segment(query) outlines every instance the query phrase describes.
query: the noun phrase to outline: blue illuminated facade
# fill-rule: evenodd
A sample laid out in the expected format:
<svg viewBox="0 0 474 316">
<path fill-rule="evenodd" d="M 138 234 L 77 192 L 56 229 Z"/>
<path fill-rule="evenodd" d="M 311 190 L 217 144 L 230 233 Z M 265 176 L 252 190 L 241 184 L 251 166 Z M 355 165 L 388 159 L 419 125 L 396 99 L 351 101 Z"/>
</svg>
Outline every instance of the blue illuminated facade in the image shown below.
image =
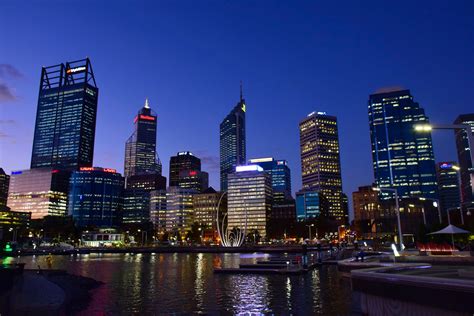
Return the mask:
<svg viewBox="0 0 474 316">
<path fill-rule="evenodd" d="M 300 191 L 296 193 L 296 213 L 297 221 L 304 221 L 312 219 L 316 219 L 322 216 L 328 216 L 328 210 L 329 206 L 328 201 L 320 192 L 316 191 Z"/>
<path fill-rule="evenodd" d="M 123 199 L 122 197 L 124 185 L 124 180 L 122 176 L 113 169 L 101 168 L 84 167 L 77 171 L 73 172 L 70 179 L 70 187 L 68 207 L 69 214 L 73 216 L 75 225 L 79 227 L 115 227 L 119 225 L 123 206 Z"/>
<path fill-rule="evenodd" d="M 373 94 L 369 96 L 368 108 L 374 175 L 376 186 L 383 188 L 396 188 L 401 198 L 415 197 L 438 198 L 435 164 L 432 143 L 431 133 L 417 133 L 413 127 L 417 124 L 425 124 L 430 123 L 423 109 L 413 98 L 408 89 Z"/>
<path fill-rule="evenodd" d="M 291 193 L 291 173 L 286 160 L 276 160 L 273 158 L 259 158 L 255 159 L 250 159 L 248 163 L 259 165 L 266 172 L 271 176 L 273 193 L 273 200 L 274 204 L 277 204 L 292 198 Z"/>
</svg>

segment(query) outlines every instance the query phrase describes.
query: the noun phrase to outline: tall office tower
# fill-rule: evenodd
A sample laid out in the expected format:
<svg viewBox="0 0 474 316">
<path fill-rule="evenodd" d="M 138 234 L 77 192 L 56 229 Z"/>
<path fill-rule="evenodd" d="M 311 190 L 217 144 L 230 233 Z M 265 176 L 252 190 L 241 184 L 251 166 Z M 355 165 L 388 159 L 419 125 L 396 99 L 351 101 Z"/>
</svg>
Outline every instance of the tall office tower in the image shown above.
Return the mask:
<svg viewBox="0 0 474 316">
<path fill-rule="evenodd" d="M 235 172 L 235 168 L 239 165 L 244 165 L 246 162 L 246 140 L 245 121 L 246 105 L 242 93 L 242 85 L 241 83 L 240 96 L 240 100 L 230 113 L 223 120 L 220 125 L 220 181 L 221 191 L 227 191 L 227 179 L 228 175 Z"/>
<path fill-rule="evenodd" d="M 157 233 L 162 234 L 166 232 L 166 218 L 167 198 L 167 194 L 166 190 L 154 190 L 149 192 L 150 198 L 150 221 L 153 225 L 154 228 Z"/>
<path fill-rule="evenodd" d="M 156 172 L 155 174 L 145 174 L 130 176 L 126 178 L 126 187 L 123 196 L 124 200 L 123 203 L 122 222 L 128 224 L 144 224 L 150 222 L 150 192 L 156 190 L 166 190 L 166 178 Z"/>
<path fill-rule="evenodd" d="M 0 168 L 0 209 L 2 209 L 7 205 L 8 193 L 9 188 L 10 176 L 6 174 L 2 168 Z"/>
<path fill-rule="evenodd" d="M 186 232 L 191 230 L 191 227 L 194 221 L 193 200 L 193 196 L 197 192 L 189 189 L 184 189 L 176 187 L 170 187 L 167 189 L 166 200 L 166 210 L 165 219 L 166 231 L 172 234 L 179 232 L 183 238 Z"/>
<path fill-rule="evenodd" d="M 437 189 L 435 163 L 432 144 L 431 133 L 417 133 L 413 127 L 417 124 L 424 124 L 429 123 L 428 117 L 418 103 L 414 101 L 409 90 L 398 90 L 400 91 L 383 92 L 370 95 L 368 103 L 368 110 L 373 162 L 375 184 L 381 188 L 396 188 L 400 198 L 416 197 L 437 198 Z M 383 200 L 392 196 L 382 195 Z"/>
<path fill-rule="evenodd" d="M 317 219 L 321 216 L 327 217 L 329 213 L 329 201 L 321 192 L 308 190 L 302 190 L 297 192 L 296 193 L 296 215 L 297 221 L 305 221 L 313 219 Z"/>
<path fill-rule="evenodd" d="M 441 162 L 436 165 L 437 178 L 439 197 L 441 208 L 445 213 L 447 209 L 459 207 L 460 203 L 460 193 L 459 184 L 460 180 L 456 168 L 457 167 L 455 162 Z"/>
<path fill-rule="evenodd" d="M 180 180 L 180 172 L 185 171 L 201 171 L 201 160 L 192 153 L 188 151 L 184 151 L 182 152 L 178 152 L 176 156 L 172 156 L 170 159 L 169 180 L 169 186 L 179 186 Z"/>
<path fill-rule="evenodd" d="M 182 170 L 179 174 L 179 187 L 187 189 L 192 189 L 200 193 L 206 190 L 209 186 L 209 174 L 203 171 L 189 170 Z"/>
<path fill-rule="evenodd" d="M 248 163 L 259 165 L 266 172 L 270 175 L 272 180 L 273 198 L 273 203 L 276 204 L 283 203 L 287 200 L 292 199 L 291 192 L 291 173 L 286 160 L 276 160 L 273 158 L 259 158 L 255 159 L 250 159 Z"/>
<path fill-rule="evenodd" d="M 474 206 L 474 163 L 471 159 L 471 150 L 474 150 L 471 146 L 474 146 L 474 144 L 469 145 L 466 130 L 456 130 L 455 133 L 456 143 L 459 165 L 460 169 L 461 181 L 462 203 L 464 209 L 470 208 Z M 474 112 L 469 114 L 459 115 L 453 124 L 470 125 L 473 135 L 474 133 Z"/>
<path fill-rule="evenodd" d="M 123 203 L 122 196 L 124 185 L 124 180 L 120 173 L 117 173 L 115 169 L 94 167 L 81 167 L 80 170 L 73 172 L 70 178 L 70 187 L 68 203 L 68 213 L 73 216 L 75 225 L 79 227 L 99 227 L 106 228 L 117 227 L 120 223 L 120 217 Z"/>
<path fill-rule="evenodd" d="M 218 236 L 217 231 L 217 226 L 216 222 L 218 207 L 220 212 L 220 224 L 227 209 L 227 195 L 225 195 L 221 192 L 217 192 L 211 187 L 210 187 L 201 193 L 193 196 L 194 220 L 199 224 L 202 231 L 202 236 L 205 241 L 217 241 Z"/>
<path fill-rule="evenodd" d="M 87 57 L 86 59 L 42 68 L 32 154 L 31 168 L 52 168 L 64 170 L 76 170 L 83 166 L 92 167 L 98 98 L 98 90 L 90 61 Z"/>
<path fill-rule="evenodd" d="M 12 211 L 23 212 L 31 212 L 31 219 L 40 219 L 46 216 L 65 216 L 67 208 L 67 190 L 66 186 L 70 173 L 46 168 L 39 168 L 12 172 L 10 183 L 7 205 Z"/>
<path fill-rule="evenodd" d="M 342 201 L 342 185 L 338 131 L 337 121 L 336 117 L 327 115 L 325 112 L 312 112 L 303 120 L 299 123 L 303 190 L 307 190 L 320 192 L 328 199 L 329 205 L 329 216 L 333 218 L 340 224 L 344 224 L 347 216 L 344 212 Z"/>
<path fill-rule="evenodd" d="M 270 176 L 258 165 L 236 166 L 236 172 L 228 175 L 228 213 L 227 220 L 229 229 L 236 227 L 242 229 L 246 226 L 249 233 L 256 230 L 259 232 L 260 236 L 265 238 L 267 236 L 268 222 L 270 218 L 272 206 L 272 188 Z"/>
<path fill-rule="evenodd" d="M 145 104 L 134 118 L 134 132 L 128 139 L 126 142 L 125 151 L 125 157 L 124 176 L 127 177 L 146 174 L 152 174 L 156 173 L 161 174 L 161 163 L 157 155 L 156 147 L 157 133 L 157 115 L 151 109 L 147 98 Z"/>
</svg>

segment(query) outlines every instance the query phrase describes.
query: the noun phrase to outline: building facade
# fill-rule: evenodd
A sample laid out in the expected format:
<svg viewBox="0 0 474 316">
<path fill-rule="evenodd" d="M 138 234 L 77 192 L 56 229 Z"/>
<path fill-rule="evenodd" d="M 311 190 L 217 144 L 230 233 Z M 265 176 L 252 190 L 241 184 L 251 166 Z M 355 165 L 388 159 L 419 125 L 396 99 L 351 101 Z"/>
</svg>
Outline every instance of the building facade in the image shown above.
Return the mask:
<svg viewBox="0 0 474 316">
<path fill-rule="evenodd" d="M 227 178 L 229 174 L 234 173 L 237 166 L 246 164 L 246 121 L 245 117 L 246 109 L 246 105 L 245 100 L 242 95 L 242 85 L 241 87 L 240 100 L 232 110 L 224 119 L 220 124 L 220 181 L 221 191 L 227 191 Z"/>
<path fill-rule="evenodd" d="M 471 150 L 474 150 L 469 146 L 474 146 L 474 144 L 469 145 L 467 134 L 464 130 L 459 129 L 455 131 L 456 146 L 460 170 L 461 180 L 462 203 L 464 211 L 465 209 L 474 207 L 474 163 L 471 159 Z M 474 113 L 469 114 L 465 114 L 458 116 L 454 122 L 454 124 L 465 125 L 471 126 L 472 133 L 474 133 Z"/>
<path fill-rule="evenodd" d="M 92 167 L 98 98 L 98 90 L 90 61 L 87 57 L 87 59 L 42 68 L 32 154 L 31 168 L 51 168 L 65 170 L 76 170 L 80 167 Z"/>
<path fill-rule="evenodd" d="M 258 231 L 260 236 L 264 238 L 267 236 L 267 225 L 270 218 L 273 203 L 272 196 L 272 186 L 270 177 L 259 165 L 236 166 L 236 172 L 228 175 L 228 214 L 227 218 L 228 222 L 228 229 L 239 228 L 243 230 L 246 227 L 247 232 Z"/>
<path fill-rule="evenodd" d="M 94 167 L 83 167 L 79 170 L 73 172 L 70 179 L 70 188 L 68 206 L 69 215 L 72 215 L 76 226 L 79 227 L 114 227 L 119 226 L 123 203 L 122 197 L 124 185 L 124 180 L 120 173 L 117 173 L 115 169 Z"/>
<path fill-rule="evenodd" d="M 342 197 L 342 184 L 338 130 L 337 119 L 335 116 L 330 116 L 323 112 L 312 112 L 303 120 L 299 123 L 300 137 L 300 146 L 302 173 L 303 190 L 316 191 L 321 193 L 325 196 L 329 203 L 329 216 L 342 224 L 345 223 L 347 216 L 344 212 Z"/>
<path fill-rule="evenodd" d="M 381 203 L 379 196 L 379 192 L 375 190 L 375 186 L 370 185 L 358 187 L 358 191 L 353 192 L 352 197 L 353 199 L 354 223 L 358 236 L 366 238 L 381 237 L 385 234 L 392 233 L 395 223 L 395 213 L 389 209 L 385 208 Z"/>
<path fill-rule="evenodd" d="M 155 230 L 158 234 L 162 234 L 166 232 L 166 220 L 167 198 L 167 194 L 166 190 L 154 190 L 149 192 L 150 198 L 150 220 Z"/>
<path fill-rule="evenodd" d="M 217 226 L 216 221 L 219 206 L 220 219 L 219 223 L 221 223 L 224 215 L 227 211 L 227 196 L 221 192 L 217 192 L 211 187 L 210 187 L 201 193 L 193 196 L 193 200 L 194 216 L 195 222 L 198 222 L 202 230 L 202 234 L 204 241 L 216 241 L 218 236 L 217 231 Z"/>
<path fill-rule="evenodd" d="M 10 176 L 6 174 L 2 168 L 0 168 L 0 209 L 6 207 L 7 203 L 9 186 L 10 180 Z"/>
<path fill-rule="evenodd" d="M 125 151 L 125 158 L 124 175 L 126 178 L 131 176 L 147 174 L 161 174 L 161 163 L 158 157 L 156 148 L 157 140 L 157 114 L 150 108 L 148 100 L 147 98 L 143 107 L 134 118 L 134 131 L 126 142 Z"/>
<path fill-rule="evenodd" d="M 177 187 L 170 187 L 167 189 L 166 200 L 166 210 L 165 219 L 166 231 L 172 235 L 178 233 L 183 237 L 187 231 L 191 231 L 191 227 L 194 222 L 193 195 L 197 193 L 196 191 L 188 189 L 184 189 Z"/>
<path fill-rule="evenodd" d="M 70 173 L 66 172 L 62 172 L 56 169 L 42 168 L 19 171 L 13 171 L 11 175 L 7 205 L 12 211 L 21 212 L 27 212 L 31 213 L 31 219 L 41 219 L 46 216 L 65 216 L 67 211 L 67 183 Z"/>
<path fill-rule="evenodd" d="M 459 185 L 460 179 L 458 175 L 458 170 L 456 170 L 457 164 L 454 162 L 439 162 L 436 166 L 437 177 L 439 197 L 439 201 L 441 205 L 441 208 L 445 213 L 448 208 L 455 208 L 460 206 L 460 190 Z"/>
<path fill-rule="evenodd" d="M 176 186 L 176 187 L 180 186 L 180 173 L 183 171 L 189 172 L 196 171 L 196 172 L 201 171 L 201 160 L 192 153 L 188 151 L 184 151 L 182 152 L 178 152 L 176 156 L 170 157 L 169 180 L 169 186 Z"/>
<path fill-rule="evenodd" d="M 200 193 L 205 191 L 209 186 L 209 175 L 207 172 L 194 170 L 184 170 L 179 172 L 179 187 L 186 189 L 191 189 L 196 191 Z"/>
<path fill-rule="evenodd" d="M 417 102 L 415 102 L 409 90 L 399 90 L 395 91 L 378 93 L 370 95 L 368 105 L 369 122 L 372 151 L 374 175 L 376 185 L 381 188 L 396 188 L 400 198 L 418 197 L 433 198 L 438 197 L 434 157 L 432 144 L 431 133 L 417 133 L 414 125 L 430 123 L 424 111 Z M 382 198 L 389 198 L 392 196 L 382 196 Z"/>
<path fill-rule="evenodd" d="M 152 174 L 145 174 L 130 176 L 125 179 L 126 183 L 123 198 L 124 198 L 123 202 L 122 223 L 127 224 L 144 224 L 151 221 L 150 215 L 150 192 L 156 190 L 166 190 L 166 178 L 157 173 Z"/>
<path fill-rule="evenodd" d="M 292 200 L 291 189 L 291 173 L 286 160 L 276 160 L 273 158 L 257 158 L 255 159 L 250 159 L 248 164 L 255 164 L 260 166 L 266 172 L 270 175 L 272 181 L 273 197 L 273 204 L 285 203 L 286 200 Z"/>
<path fill-rule="evenodd" d="M 309 190 L 303 190 L 296 193 L 296 217 L 298 221 L 305 221 L 313 219 L 317 219 L 321 217 L 329 217 L 329 202 L 327 198 L 321 192 Z"/>
</svg>

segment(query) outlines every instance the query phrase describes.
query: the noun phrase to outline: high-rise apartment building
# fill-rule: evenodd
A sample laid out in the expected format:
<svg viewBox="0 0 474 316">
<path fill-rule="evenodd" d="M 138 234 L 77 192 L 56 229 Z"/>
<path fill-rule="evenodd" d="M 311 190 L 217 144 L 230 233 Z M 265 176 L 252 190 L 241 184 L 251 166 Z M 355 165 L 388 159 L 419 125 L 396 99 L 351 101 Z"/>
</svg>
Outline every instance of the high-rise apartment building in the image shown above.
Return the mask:
<svg viewBox="0 0 474 316">
<path fill-rule="evenodd" d="M 328 115 L 324 112 L 312 112 L 303 120 L 299 123 L 300 137 L 300 147 L 302 172 L 303 190 L 315 191 L 323 194 L 329 203 L 329 216 L 341 224 L 345 223 L 347 216 L 344 212 L 342 197 L 342 185 L 337 117 Z"/>
<path fill-rule="evenodd" d="M 458 173 L 460 171 L 456 170 L 458 166 L 455 162 L 441 162 L 436 164 L 437 180 L 438 183 L 439 201 L 441 205 L 441 208 L 445 213 L 447 209 L 459 207 L 460 203 L 460 194 L 459 183 L 460 181 Z"/>
<path fill-rule="evenodd" d="M 292 199 L 291 192 L 291 173 L 286 160 L 277 160 L 273 158 L 258 158 L 254 159 L 250 159 L 248 163 L 259 165 L 266 172 L 270 175 L 272 181 L 273 197 L 273 204 L 285 203 L 286 200 Z"/>
<path fill-rule="evenodd" d="M 240 100 L 228 115 L 223 120 L 220 125 L 220 181 L 221 191 L 227 191 L 227 178 L 229 174 L 234 173 L 237 166 L 246 164 L 246 132 L 245 121 L 246 105 L 242 93 L 242 86 L 241 84 L 240 96 Z"/>
<path fill-rule="evenodd" d="M 228 229 L 238 228 L 242 229 L 247 228 L 247 232 L 258 231 L 261 237 L 266 237 L 267 233 L 267 227 L 272 208 L 272 185 L 270 176 L 258 165 L 236 166 L 236 172 L 228 175 L 228 214 L 227 218 L 228 224 Z"/>
<path fill-rule="evenodd" d="M 106 228 L 117 227 L 120 223 L 120 217 L 123 203 L 122 196 L 124 185 L 124 180 L 120 173 L 117 173 L 115 169 L 94 167 L 81 167 L 80 170 L 73 172 L 70 178 L 70 186 L 68 204 L 68 213 L 73 216 L 75 225 L 79 227 L 99 227 Z"/>
<path fill-rule="evenodd" d="M 146 174 L 161 174 L 161 163 L 158 157 L 156 149 L 157 137 L 157 114 L 150 108 L 148 100 L 146 98 L 145 104 L 134 118 L 134 131 L 126 142 L 125 151 L 125 157 L 124 176 L 127 177 Z"/>
<path fill-rule="evenodd" d="M 11 175 L 7 205 L 12 211 L 21 212 L 31 212 L 31 219 L 40 219 L 46 216 L 65 216 L 67 208 L 67 189 L 70 172 L 62 172 L 56 169 L 42 168 L 19 171 L 13 171 Z"/>
<path fill-rule="evenodd" d="M 196 173 L 201 170 L 201 160 L 192 153 L 188 151 L 184 151 L 182 152 L 178 152 L 176 156 L 170 157 L 169 180 L 169 186 L 180 186 L 180 173 L 183 171 L 191 172 L 192 171 L 196 171 Z"/>
<path fill-rule="evenodd" d="M 31 168 L 49 168 L 65 170 L 76 170 L 80 167 L 92 167 L 98 98 L 98 90 L 90 61 L 87 57 L 86 59 L 48 67 L 43 67 L 41 77 L 31 163 Z"/>
<path fill-rule="evenodd" d="M 462 203 L 463 209 L 472 208 L 474 205 L 474 163 L 471 159 L 471 150 L 474 150 L 474 141 L 469 145 L 468 136 L 465 130 L 460 129 L 455 131 L 455 135 L 458 158 L 460 170 L 461 180 Z M 473 134 L 474 134 L 474 113 L 459 115 L 453 124 L 465 125 L 469 125 Z"/>
<path fill-rule="evenodd" d="M 409 90 L 400 90 L 396 91 L 383 92 L 370 95 L 368 103 L 369 124 L 372 149 L 374 176 L 376 185 L 381 188 L 396 188 L 400 198 L 416 197 L 433 198 L 438 198 L 435 164 L 432 144 L 431 133 L 416 133 L 415 125 L 429 123 L 428 117 L 418 103 L 414 101 Z M 384 199 L 391 196 L 380 196 Z"/>
</svg>

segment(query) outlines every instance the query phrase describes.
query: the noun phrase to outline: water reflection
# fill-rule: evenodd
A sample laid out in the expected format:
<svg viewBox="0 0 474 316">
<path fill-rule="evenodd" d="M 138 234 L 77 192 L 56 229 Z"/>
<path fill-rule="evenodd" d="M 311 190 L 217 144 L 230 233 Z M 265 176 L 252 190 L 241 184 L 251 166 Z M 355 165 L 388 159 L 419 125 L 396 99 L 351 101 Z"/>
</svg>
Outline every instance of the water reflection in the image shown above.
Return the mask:
<svg viewBox="0 0 474 316">
<path fill-rule="evenodd" d="M 65 269 L 72 273 L 91 277 L 105 283 L 93 291 L 91 304 L 79 315 L 101 314 L 116 314 L 144 313 L 149 314 L 168 314 L 176 312 L 183 314 L 203 313 L 208 314 L 266 313 L 278 315 L 345 314 L 349 314 L 350 286 L 341 284 L 335 267 L 324 267 L 320 270 L 315 270 L 309 274 L 300 276 L 268 275 L 217 275 L 213 273 L 213 267 L 238 267 L 239 263 L 251 263 L 261 259 L 260 255 L 242 256 L 238 254 L 108 254 L 99 255 L 53 256 L 53 269 Z M 45 256 L 15 258 L 4 258 L 3 262 L 23 261 L 27 268 L 35 268 L 45 260 Z"/>
</svg>

